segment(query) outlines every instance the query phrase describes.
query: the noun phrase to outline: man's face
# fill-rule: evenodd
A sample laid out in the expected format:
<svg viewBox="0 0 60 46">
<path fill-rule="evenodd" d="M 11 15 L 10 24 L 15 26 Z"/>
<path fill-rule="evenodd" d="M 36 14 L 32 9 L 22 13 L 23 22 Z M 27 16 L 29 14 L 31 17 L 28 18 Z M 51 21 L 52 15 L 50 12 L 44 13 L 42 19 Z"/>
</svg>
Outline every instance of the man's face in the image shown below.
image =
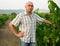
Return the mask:
<svg viewBox="0 0 60 46">
<path fill-rule="evenodd" d="M 33 3 L 29 2 L 30 3 L 27 3 L 25 7 L 28 12 L 32 12 L 33 8 Z"/>
</svg>

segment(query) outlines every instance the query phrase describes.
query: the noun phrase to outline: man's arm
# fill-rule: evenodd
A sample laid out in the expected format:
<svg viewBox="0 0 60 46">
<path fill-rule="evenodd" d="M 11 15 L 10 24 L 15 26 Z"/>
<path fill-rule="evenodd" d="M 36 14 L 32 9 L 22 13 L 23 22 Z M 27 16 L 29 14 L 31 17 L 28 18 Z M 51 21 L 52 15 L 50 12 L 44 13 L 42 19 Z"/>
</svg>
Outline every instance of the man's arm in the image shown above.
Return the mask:
<svg viewBox="0 0 60 46">
<path fill-rule="evenodd" d="M 57 27 L 56 25 L 51 23 L 50 21 L 40 17 L 41 16 L 36 15 L 36 19 L 38 23 L 39 21 L 41 23 L 42 22 L 50 25 L 54 27 L 54 28 L 58 28 Z"/>
<path fill-rule="evenodd" d="M 51 23 L 50 21 L 46 20 L 43 21 L 43 22 L 48 24 L 56 28 L 56 25 Z"/>
<path fill-rule="evenodd" d="M 47 24 L 53 25 L 52 24 L 50 21 L 46 20 L 42 21 Z"/>
<path fill-rule="evenodd" d="M 10 26 L 11 30 L 15 36 L 19 37 L 23 37 L 24 35 L 24 33 L 22 32 L 17 33 L 15 28 L 13 24 L 9 23 L 9 28 Z"/>
</svg>

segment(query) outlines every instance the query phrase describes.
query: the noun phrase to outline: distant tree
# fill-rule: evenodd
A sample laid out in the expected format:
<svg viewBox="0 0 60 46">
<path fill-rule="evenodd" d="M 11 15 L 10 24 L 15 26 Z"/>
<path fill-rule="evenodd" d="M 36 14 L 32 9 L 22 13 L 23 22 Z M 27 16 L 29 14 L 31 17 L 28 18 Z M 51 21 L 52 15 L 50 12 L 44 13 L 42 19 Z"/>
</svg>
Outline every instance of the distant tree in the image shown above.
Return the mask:
<svg viewBox="0 0 60 46">
<path fill-rule="evenodd" d="M 10 14 L 12 15 L 18 15 L 14 12 L 12 13 Z"/>
<path fill-rule="evenodd" d="M 6 14 L 1 14 L 4 15 L 8 15 Z"/>
</svg>

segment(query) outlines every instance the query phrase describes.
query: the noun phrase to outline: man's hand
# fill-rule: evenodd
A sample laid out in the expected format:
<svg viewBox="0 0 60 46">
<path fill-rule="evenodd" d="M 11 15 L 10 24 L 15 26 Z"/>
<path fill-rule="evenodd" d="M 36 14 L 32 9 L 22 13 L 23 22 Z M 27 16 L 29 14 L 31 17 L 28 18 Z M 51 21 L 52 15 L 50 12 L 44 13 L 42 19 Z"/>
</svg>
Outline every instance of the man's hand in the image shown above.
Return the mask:
<svg viewBox="0 0 60 46">
<path fill-rule="evenodd" d="M 15 35 L 18 37 L 22 38 L 24 36 L 24 32 L 19 32 Z"/>
<path fill-rule="evenodd" d="M 56 28 L 57 28 L 56 24 L 52 24 L 53 27 Z"/>
<path fill-rule="evenodd" d="M 23 37 L 24 36 L 24 32 L 19 32 L 17 33 L 14 25 L 10 23 L 9 26 L 10 27 L 12 32 L 13 32 L 15 36 L 19 37 Z"/>
<path fill-rule="evenodd" d="M 57 25 L 53 24 L 49 21 L 48 20 L 44 20 L 43 22 L 48 24 L 52 26 L 56 29 L 57 27 Z"/>
</svg>

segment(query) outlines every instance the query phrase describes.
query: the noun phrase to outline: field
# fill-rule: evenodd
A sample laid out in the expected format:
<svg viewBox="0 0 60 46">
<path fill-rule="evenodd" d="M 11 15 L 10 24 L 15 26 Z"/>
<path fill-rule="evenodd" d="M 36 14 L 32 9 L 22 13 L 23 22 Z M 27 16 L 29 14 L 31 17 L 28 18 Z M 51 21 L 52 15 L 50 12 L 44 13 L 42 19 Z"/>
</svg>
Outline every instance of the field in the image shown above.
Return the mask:
<svg viewBox="0 0 60 46">
<path fill-rule="evenodd" d="M 60 46 L 60 8 L 57 6 L 57 4 L 52 1 L 48 1 L 49 2 L 48 8 L 49 8 L 50 11 L 49 13 L 41 13 L 39 12 L 39 9 L 37 9 L 33 12 L 36 13 L 38 15 L 52 22 L 53 24 L 56 24 L 57 27 L 55 28 L 48 24 L 43 23 L 41 25 L 38 22 L 36 26 L 37 26 L 37 29 L 36 29 L 36 40 L 37 40 L 37 46 Z M 8 36 L 10 36 L 9 39 L 12 38 L 11 40 L 12 40 L 12 42 L 13 44 L 11 46 L 16 46 L 18 44 L 18 41 L 16 41 L 17 39 L 16 37 L 14 37 L 14 35 L 12 33 L 9 33 L 9 35 L 8 35 L 8 32 L 10 32 L 10 29 L 8 28 L 8 25 L 7 25 L 12 20 L 15 18 L 16 15 L 16 13 L 12 13 L 8 16 L 8 14 L 0 14 L 0 30 L 4 29 L 5 31 L 6 31 L 5 33 L 7 33 Z M 4 34 L 4 31 L 2 32 L 3 34 L 2 35 L 0 35 L 0 39 L 4 39 L 5 37 L 1 37 L 3 35 L 3 36 L 6 36 L 6 39 L 5 40 L 7 39 L 7 37 L 6 34 Z M 4 44 L 2 41 L 0 45 L 3 45 L 4 46 L 3 44 Z M 5 46 L 7 46 L 7 44 L 9 44 L 8 46 L 10 45 L 9 43 L 5 44 Z M 17 30 L 18 31 L 18 27 L 16 27 Z M 7 31 L 5 30 L 7 28 L 8 30 Z M 16 44 L 16 45 L 14 45 L 14 43 Z M 14 39 L 13 41 L 12 39 Z M 7 22 L 8 21 L 8 23 Z M 4 26 L 6 26 L 4 27 Z M 11 41 L 10 42 L 11 43 Z M 9 20 L 10 20 L 10 21 Z M 7 24 L 6 23 L 7 23 Z M 6 25 L 5 24 L 6 24 Z M 7 27 L 6 27 L 7 26 Z M 6 27 L 6 28 L 5 28 Z M 9 30 L 9 31 L 8 31 Z M 1 32 L 1 31 L 0 31 Z M 0 33 L 1 34 L 1 33 Z M 12 34 L 12 35 L 11 34 Z M 10 36 L 11 35 L 11 36 Z M 16 39 L 15 38 L 16 38 Z M 15 41 L 15 42 L 14 42 Z M 13 43 L 14 42 L 14 43 Z M 2 44 L 3 43 L 3 44 Z"/>
</svg>

